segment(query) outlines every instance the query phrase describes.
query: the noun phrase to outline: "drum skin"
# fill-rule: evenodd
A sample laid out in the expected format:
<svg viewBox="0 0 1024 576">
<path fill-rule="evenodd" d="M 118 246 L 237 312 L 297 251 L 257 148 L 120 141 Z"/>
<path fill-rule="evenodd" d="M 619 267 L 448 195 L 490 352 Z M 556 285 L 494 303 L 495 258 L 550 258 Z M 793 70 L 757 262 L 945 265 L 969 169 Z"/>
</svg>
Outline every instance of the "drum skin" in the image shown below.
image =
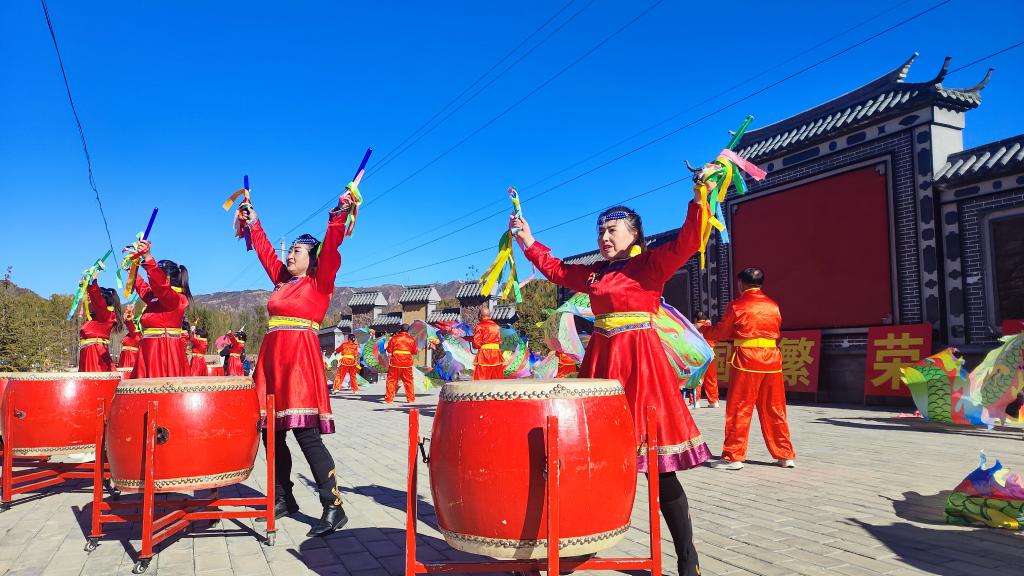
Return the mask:
<svg viewBox="0 0 1024 576">
<path fill-rule="evenodd" d="M 431 436 L 429 470 L 433 500 L 440 529 L 452 548 L 498 558 L 547 558 L 547 532 L 545 459 L 546 455 L 546 417 L 553 414 L 558 417 L 560 476 L 560 556 L 587 555 L 616 545 L 628 529 L 636 488 L 636 450 L 633 421 L 621 384 L 613 380 L 562 379 L 558 380 L 513 380 L 446 383 L 440 395 Z"/>
<path fill-rule="evenodd" d="M 7 375 L 7 382 L 0 413 L 5 413 L 9 404 L 19 413 L 23 414 L 22 418 L 12 418 L 12 435 L 4 428 L 0 417 L 0 435 L 10 439 L 9 446 L 15 456 L 56 456 L 94 452 L 97 429 L 98 399 L 104 397 L 109 405 L 115 389 L 122 379 L 118 372 L 67 372 L 41 373 L 25 372 Z"/>
<path fill-rule="evenodd" d="M 147 409 L 150 401 L 157 401 L 158 440 L 155 450 L 155 492 L 180 492 L 220 487 L 243 482 L 252 471 L 259 442 L 259 405 L 253 381 L 246 377 L 174 377 L 126 380 L 118 387 L 111 406 L 106 439 L 106 450 L 114 486 L 124 492 L 141 492 L 143 488 L 143 462 Z"/>
</svg>

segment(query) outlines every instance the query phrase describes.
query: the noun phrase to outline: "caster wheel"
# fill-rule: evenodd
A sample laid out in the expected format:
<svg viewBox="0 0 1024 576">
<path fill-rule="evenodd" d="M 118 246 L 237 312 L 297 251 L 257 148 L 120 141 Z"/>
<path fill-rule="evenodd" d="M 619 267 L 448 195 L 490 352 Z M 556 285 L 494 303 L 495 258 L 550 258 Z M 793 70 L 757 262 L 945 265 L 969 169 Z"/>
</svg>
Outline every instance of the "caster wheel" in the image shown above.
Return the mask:
<svg viewBox="0 0 1024 576">
<path fill-rule="evenodd" d="M 216 528 L 220 525 L 220 519 L 213 519 L 215 520 L 211 520 L 209 528 L 211 529 Z"/>
<path fill-rule="evenodd" d="M 11 508 L 11 504 L 9 503 L 3 503 L 1 504 L 0 505 L 0 513 L 7 511 Z"/>
<path fill-rule="evenodd" d="M 84 548 L 87 553 L 90 553 L 99 547 L 99 543 L 98 539 L 89 538 Z"/>
<path fill-rule="evenodd" d="M 265 542 L 266 546 L 271 547 L 275 546 L 276 538 L 276 531 L 267 533 Z"/>
<path fill-rule="evenodd" d="M 133 574 L 140 574 L 145 573 L 149 566 L 151 559 L 143 559 L 136 562 L 132 571 Z"/>
</svg>

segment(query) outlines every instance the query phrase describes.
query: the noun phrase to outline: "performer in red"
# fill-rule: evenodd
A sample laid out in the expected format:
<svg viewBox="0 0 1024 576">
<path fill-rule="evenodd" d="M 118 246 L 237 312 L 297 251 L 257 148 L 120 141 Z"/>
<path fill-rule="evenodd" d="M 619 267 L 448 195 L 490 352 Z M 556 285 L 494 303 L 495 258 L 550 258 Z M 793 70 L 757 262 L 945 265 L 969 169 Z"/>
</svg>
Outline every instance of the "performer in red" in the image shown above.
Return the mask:
<svg viewBox="0 0 1024 576">
<path fill-rule="evenodd" d="M 560 351 L 556 352 L 558 360 L 558 369 L 556 374 L 556 378 L 567 378 L 577 373 L 578 367 L 576 360 L 570 355 Z"/>
<path fill-rule="evenodd" d="M 132 308 L 127 308 L 124 313 L 124 324 L 127 330 L 126 335 L 122 338 L 121 345 L 121 350 L 118 359 L 118 368 L 133 368 L 137 362 L 138 350 L 142 335 L 137 329 Z"/>
<path fill-rule="evenodd" d="M 671 532 L 678 561 L 679 575 L 699 576 L 698 554 L 694 546 L 687 498 L 675 472 L 698 466 L 710 458 L 710 452 L 677 389 L 677 378 L 653 326 L 652 317 L 658 311 L 665 283 L 697 251 L 699 244 L 699 206 L 691 202 L 684 224 L 675 239 L 652 249 L 646 249 L 641 217 L 629 208 L 618 206 L 604 211 L 597 221 L 597 244 L 604 261 L 586 265 L 568 265 L 550 254 L 550 249 L 535 240 L 526 221 L 514 215 L 510 218 L 510 229 L 519 228 L 516 238 L 528 259 L 552 282 L 575 291 L 590 294 L 592 307 L 596 316 L 594 334 L 590 339 L 579 372 L 579 377 L 618 379 L 623 385 L 634 416 L 639 472 L 648 472 L 642 442 L 646 436 L 645 407 L 657 407 L 659 448 L 658 452 L 661 510 Z"/>
<path fill-rule="evenodd" d="M 411 403 L 415 401 L 413 370 L 414 358 L 418 351 L 417 341 L 408 332 L 408 326 L 403 324 L 398 332 L 391 337 L 386 348 L 388 354 L 389 364 L 386 382 L 386 391 L 384 403 L 393 403 L 397 391 L 399 379 L 403 383 L 406 401 Z"/>
<path fill-rule="evenodd" d="M 702 331 L 707 339 L 717 341 L 733 339 L 734 350 L 730 363 L 730 385 L 726 411 L 725 439 L 721 461 L 714 463 L 715 468 L 730 470 L 742 469 L 746 456 L 750 422 L 753 410 L 756 406 L 764 439 L 769 451 L 780 466 L 792 468 L 796 457 L 791 441 L 786 416 L 786 403 L 784 382 L 782 374 L 782 355 L 776 343 L 780 337 L 781 317 L 778 305 L 760 290 L 765 276 L 759 268 L 747 268 L 739 273 L 737 286 L 741 295 L 730 303 L 718 324 Z"/>
<path fill-rule="evenodd" d="M 350 387 L 353 392 L 359 392 L 358 377 L 358 361 L 360 345 L 355 341 L 355 335 L 350 334 L 342 345 L 336 349 L 336 353 L 340 354 L 339 368 L 333 384 L 332 392 L 340 392 L 344 378 L 347 375 L 349 379 Z"/>
<path fill-rule="evenodd" d="M 244 353 L 245 343 L 247 337 L 246 333 L 242 331 L 234 332 L 229 331 L 226 335 L 228 339 L 230 348 L 229 356 L 225 359 L 224 370 L 225 375 L 232 376 L 240 376 L 245 375 L 241 358 Z"/>
<path fill-rule="evenodd" d="M 707 408 L 719 408 L 719 402 L 718 381 L 715 357 L 713 355 L 711 364 L 705 373 L 702 381 L 702 385 L 696 388 L 695 402 L 699 403 L 702 387 L 707 399 Z M 695 327 L 702 331 L 702 335 L 705 328 L 710 327 L 711 323 L 703 312 L 697 312 L 695 316 Z M 708 340 L 705 333 L 705 339 L 713 351 L 718 342 L 714 340 Z"/>
<path fill-rule="evenodd" d="M 133 254 L 141 257 L 141 267 L 149 277 L 149 283 L 143 280 L 141 274 L 136 277 L 135 290 L 147 307 L 140 319 L 143 335 L 135 368 L 132 374 L 132 378 L 172 377 L 187 376 L 189 372 L 185 351 L 181 343 L 182 325 L 186 309 L 192 302 L 187 268 L 170 260 L 156 261 L 150 253 L 151 243 L 147 240 L 139 240 L 133 249 Z"/>
<path fill-rule="evenodd" d="M 91 319 L 84 322 L 79 331 L 79 351 L 78 368 L 79 372 L 108 372 L 116 370 L 109 351 L 110 335 L 115 325 L 120 325 L 121 309 L 117 292 L 112 289 L 99 287 L 94 279 L 86 288 Z"/>
<path fill-rule="evenodd" d="M 265 402 L 266 394 L 275 394 L 277 432 L 275 436 L 276 501 L 275 515 L 279 517 L 296 513 L 300 509 L 292 493 L 291 454 L 286 439 L 288 431 L 292 432 L 312 471 L 323 509 L 322 518 L 308 531 L 307 536 L 324 536 L 342 527 L 347 521 L 337 483 L 334 460 L 325 446 L 321 435 L 335 433 L 335 423 L 331 411 L 324 364 L 317 333 L 334 291 L 334 282 L 341 263 L 339 247 L 344 238 L 345 222 L 352 205 L 351 196 L 348 192 L 339 198 L 338 206 L 330 212 L 326 234 L 322 243 L 309 234 L 302 234 L 292 245 L 283 264 L 251 206 L 242 213 L 243 222 L 248 229 L 258 257 L 275 287 L 268 302 L 269 328 L 263 339 L 253 377 L 259 397 Z"/>
<path fill-rule="evenodd" d="M 209 376 L 209 371 L 204 357 L 208 348 L 208 334 L 205 329 L 194 327 L 190 334 L 190 341 L 192 349 L 192 356 L 190 362 L 190 376 Z"/>
<path fill-rule="evenodd" d="M 495 380 L 504 379 L 504 367 L 505 363 L 500 346 L 501 339 L 499 326 L 491 319 L 491 313 L 489 307 L 485 306 L 480 309 L 480 319 L 474 331 L 473 340 L 473 346 L 478 350 L 474 360 L 473 380 Z"/>
</svg>

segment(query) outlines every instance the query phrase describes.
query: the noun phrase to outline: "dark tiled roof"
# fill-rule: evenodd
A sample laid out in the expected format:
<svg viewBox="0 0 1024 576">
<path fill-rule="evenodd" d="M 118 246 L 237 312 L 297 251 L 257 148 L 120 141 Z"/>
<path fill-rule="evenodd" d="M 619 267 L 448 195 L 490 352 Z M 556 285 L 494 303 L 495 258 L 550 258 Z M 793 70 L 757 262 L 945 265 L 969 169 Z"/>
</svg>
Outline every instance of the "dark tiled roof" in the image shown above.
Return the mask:
<svg viewBox="0 0 1024 576">
<path fill-rule="evenodd" d="M 444 322 L 456 322 L 461 321 L 460 313 L 457 308 L 454 310 L 446 309 L 439 311 L 435 311 L 430 314 L 427 319 L 427 323 Z"/>
<path fill-rule="evenodd" d="M 376 317 L 370 325 L 373 328 L 382 328 L 398 326 L 402 324 L 402 312 L 383 314 Z"/>
<path fill-rule="evenodd" d="M 482 292 L 482 285 L 478 282 L 474 282 L 472 283 L 466 283 L 461 285 L 458 290 L 456 296 L 457 299 L 477 298 L 487 298 Z M 495 291 L 497 289 L 496 285 Z"/>
<path fill-rule="evenodd" d="M 928 82 L 908 83 L 903 81 L 916 57 L 917 52 L 901 66 L 868 84 L 842 96 L 781 121 L 746 133 L 736 148 L 740 155 L 756 163 L 783 155 L 788 152 L 847 133 L 863 125 L 872 124 L 931 105 L 955 111 L 964 111 L 977 107 L 981 101 L 980 93 L 989 80 L 992 70 L 976 85 L 970 88 L 958 89 L 944 87 L 941 82 L 948 72 L 951 58 L 947 58 L 938 74 Z"/>
<path fill-rule="evenodd" d="M 988 180 L 1009 174 L 1024 172 L 1024 134 L 994 142 L 949 155 L 945 165 L 935 173 L 934 182 L 937 186 L 948 187 L 955 187 Z"/>
<path fill-rule="evenodd" d="M 399 304 L 436 302 L 441 299 L 434 286 L 430 285 L 424 285 L 422 286 L 410 286 L 405 288 L 399 299 Z"/>
<path fill-rule="evenodd" d="M 386 306 L 387 302 L 386 299 L 382 293 L 378 291 L 365 291 L 363 292 L 354 292 L 351 297 L 348 303 L 349 307 L 368 306 Z"/>
<path fill-rule="evenodd" d="M 352 325 L 352 320 L 351 316 L 343 316 L 340 320 L 337 326 L 340 329 L 351 329 Z"/>
<path fill-rule="evenodd" d="M 492 319 L 496 322 L 505 322 L 514 321 L 517 317 L 516 307 L 511 304 L 496 305 L 491 312 Z"/>
<path fill-rule="evenodd" d="M 588 265 L 603 260 L 598 251 L 594 250 L 565 258 L 563 262 L 567 264 L 581 264 Z M 678 232 L 678 228 L 652 235 L 647 236 L 646 241 L 647 248 L 653 248 L 675 237 Z"/>
</svg>

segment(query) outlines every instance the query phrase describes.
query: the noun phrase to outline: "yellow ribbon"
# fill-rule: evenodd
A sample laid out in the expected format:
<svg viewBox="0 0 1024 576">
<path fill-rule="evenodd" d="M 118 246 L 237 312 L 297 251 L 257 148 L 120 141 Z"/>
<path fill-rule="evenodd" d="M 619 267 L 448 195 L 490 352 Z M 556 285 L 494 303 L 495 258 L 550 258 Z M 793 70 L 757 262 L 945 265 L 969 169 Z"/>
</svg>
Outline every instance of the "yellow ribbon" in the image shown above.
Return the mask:
<svg viewBox="0 0 1024 576">
<path fill-rule="evenodd" d="M 777 344 L 775 339 L 767 338 L 748 338 L 746 339 L 737 339 L 733 342 L 736 347 L 754 348 L 775 348 Z"/>
<path fill-rule="evenodd" d="M 236 191 L 229 196 L 222 206 L 225 211 L 230 211 L 231 207 L 238 198 L 244 194 L 248 201 L 248 189 L 243 188 Z"/>
<path fill-rule="evenodd" d="M 507 262 L 509 269 L 509 278 L 503 290 L 500 298 L 504 300 L 508 299 L 509 294 L 512 293 L 517 303 L 522 301 L 521 297 L 512 248 L 512 236 L 510 231 L 506 231 L 499 240 L 498 253 L 494 261 L 480 278 L 482 294 L 488 295 L 501 278 Z"/>
<path fill-rule="evenodd" d="M 303 318 L 279 316 L 271 316 L 267 325 L 271 328 L 286 328 L 290 327 L 299 328 L 306 328 L 314 330 L 320 330 L 320 324 L 316 322 Z"/>
</svg>

